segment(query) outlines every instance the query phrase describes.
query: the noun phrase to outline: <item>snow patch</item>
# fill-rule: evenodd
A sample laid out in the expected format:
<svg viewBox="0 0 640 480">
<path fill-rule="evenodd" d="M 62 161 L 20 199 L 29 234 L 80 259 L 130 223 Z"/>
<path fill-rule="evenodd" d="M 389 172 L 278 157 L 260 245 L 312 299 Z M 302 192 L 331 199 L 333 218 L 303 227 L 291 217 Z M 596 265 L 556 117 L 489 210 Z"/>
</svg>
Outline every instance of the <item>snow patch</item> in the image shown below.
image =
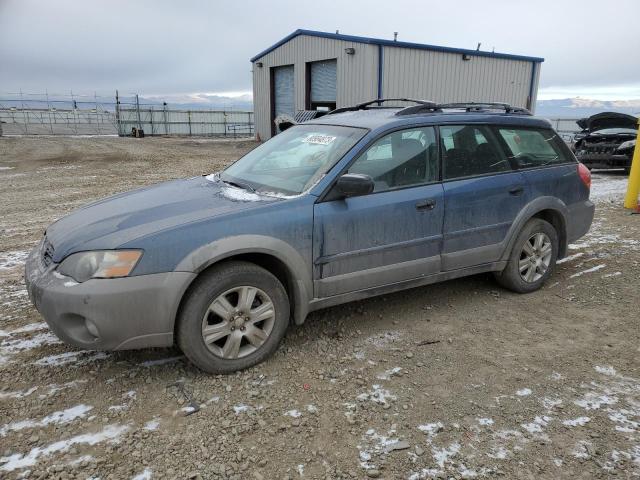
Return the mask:
<svg viewBox="0 0 640 480">
<path fill-rule="evenodd" d="M 395 401 L 397 397 L 389 392 L 390 391 L 383 388 L 379 385 L 372 385 L 372 390 L 361 394 L 356 397 L 359 401 L 363 402 L 369 400 L 374 403 L 382 405 L 388 403 L 387 400 Z"/>
<path fill-rule="evenodd" d="M 49 332 L 45 332 L 34 336 L 34 337 L 27 339 L 21 339 L 3 340 L 0 344 L 0 355 L 9 355 L 18 353 L 23 351 L 30 350 L 46 345 L 58 344 L 62 343 L 55 335 Z"/>
<path fill-rule="evenodd" d="M 596 372 L 609 376 L 615 376 L 617 375 L 617 371 L 611 366 L 595 366 L 594 368 Z"/>
<path fill-rule="evenodd" d="M 226 187 L 221 187 L 220 192 L 223 196 L 231 200 L 237 201 L 254 202 L 264 200 L 261 196 L 255 193 L 245 190 L 238 188 L 230 187 L 224 186 Z"/>
<path fill-rule="evenodd" d="M 572 261 L 583 256 L 585 254 L 581 252 L 578 253 L 574 254 L 563 258 L 556 261 L 556 264 L 561 264 Z"/>
<path fill-rule="evenodd" d="M 543 427 L 547 426 L 551 418 L 547 416 L 536 416 L 533 422 L 521 425 L 523 429 L 531 433 L 542 433 Z"/>
<path fill-rule="evenodd" d="M 432 454 L 434 459 L 440 468 L 443 468 L 445 463 L 448 461 L 458 453 L 459 453 L 461 447 L 459 443 L 454 442 L 447 448 L 438 449 L 434 448 L 432 450 Z"/>
<path fill-rule="evenodd" d="M 114 443 L 118 441 L 119 437 L 127 431 L 130 427 L 122 425 L 108 425 L 102 430 L 95 433 L 90 433 L 82 434 L 63 440 L 55 442 L 45 447 L 35 447 L 29 453 L 23 454 L 17 453 L 5 456 L 0 458 L 0 471 L 6 471 L 11 472 L 18 469 L 23 469 L 35 465 L 38 461 L 40 457 L 49 456 L 55 453 L 65 453 L 75 445 L 84 444 L 92 446 L 107 441 Z"/>
<path fill-rule="evenodd" d="M 574 405 L 575 404 L 587 410 L 595 410 L 599 409 L 604 405 L 612 405 L 618 403 L 618 398 L 614 396 L 610 396 L 606 394 L 600 394 L 593 392 L 587 392 L 583 398 L 574 401 Z"/>
<path fill-rule="evenodd" d="M 564 420 L 562 423 L 566 426 L 570 426 L 572 427 L 579 426 L 583 426 L 590 421 L 589 417 L 583 416 L 585 417 L 580 417 L 573 419 Z"/>
<path fill-rule="evenodd" d="M 581 271 L 571 275 L 570 278 L 576 278 L 588 273 L 592 273 L 602 269 L 606 267 L 606 264 L 601 264 L 591 268 Z"/>
<path fill-rule="evenodd" d="M 93 407 L 81 404 L 61 411 L 57 411 L 39 420 L 28 419 L 10 423 L 0 427 L 0 436 L 5 437 L 9 432 L 32 428 L 45 427 L 51 424 L 63 424 L 70 423 L 76 419 L 86 417 L 87 412 L 93 409 Z"/>
<path fill-rule="evenodd" d="M 143 429 L 149 431 L 154 431 L 158 429 L 160 424 L 159 418 L 155 418 L 145 423 Z"/>
<path fill-rule="evenodd" d="M 0 253 L 0 270 L 8 270 L 24 266 L 24 262 L 28 256 L 29 251 L 19 251 L 11 251 Z"/>
<path fill-rule="evenodd" d="M 55 355 L 44 357 L 34 362 L 34 365 L 43 366 L 60 366 L 70 364 L 75 364 L 75 366 L 80 366 L 92 362 L 108 358 L 111 355 L 105 352 L 100 352 L 85 350 L 73 351 Z"/>
<path fill-rule="evenodd" d="M 394 367 L 394 368 L 386 370 L 386 371 L 377 375 L 377 379 L 384 380 L 388 380 L 393 376 L 395 376 L 402 371 L 402 367 Z"/>
<path fill-rule="evenodd" d="M 245 412 L 249 410 L 249 406 L 248 406 L 244 404 L 238 404 L 240 405 L 233 406 L 233 411 L 234 409 L 235 414 L 239 414 Z"/>
<path fill-rule="evenodd" d="M 620 276 L 622 275 L 622 273 L 621 271 L 617 271 L 612 273 L 603 275 L 602 278 L 610 278 Z"/>
<path fill-rule="evenodd" d="M 517 391 L 516 394 L 518 396 L 524 397 L 522 396 L 528 396 L 532 394 L 532 390 L 528 388 L 524 388 L 522 389 Z"/>
<path fill-rule="evenodd" d="M 477 420 L 480 425 L 484 426 L 488 426 L 494 424 L 494 421 L 490 418 L 478 418 Z"/>
<path fill-rule="evenodd" d="M 143 472 L 134 476 L 131 480 L 147 480 L 151 479 L 152 475 L 152 471 L 150 468 L 146 467 L 143 471 Z"/>
<path fill-rule="evenodd" d="M 301 412 L 295 409 L 291 410 L 290 410 L 284 413 L 285 416 L 291 416 L 289 417 L 297 418 L 301 416 L 302 414 Z"/>
</svg>

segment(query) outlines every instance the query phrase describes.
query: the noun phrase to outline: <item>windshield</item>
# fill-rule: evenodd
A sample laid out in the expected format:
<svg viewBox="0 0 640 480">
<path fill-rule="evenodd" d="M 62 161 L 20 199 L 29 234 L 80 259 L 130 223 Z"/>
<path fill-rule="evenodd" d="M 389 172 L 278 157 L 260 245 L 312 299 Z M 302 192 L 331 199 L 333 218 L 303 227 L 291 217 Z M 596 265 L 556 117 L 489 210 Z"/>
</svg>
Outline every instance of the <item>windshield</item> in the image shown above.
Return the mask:
<svg viewBox="0 0 640 480">
<path fill-rule="evenodd" d="M 286 130 L 254 149 L 222 172 L 220 176 L 221 180 L 258 191 L 280 193 L 289 195 L 302 193 L 316 182 L 366 134 L 367 130 L 358 128 L 323 125 L 297 125 Z"/>
</svg>

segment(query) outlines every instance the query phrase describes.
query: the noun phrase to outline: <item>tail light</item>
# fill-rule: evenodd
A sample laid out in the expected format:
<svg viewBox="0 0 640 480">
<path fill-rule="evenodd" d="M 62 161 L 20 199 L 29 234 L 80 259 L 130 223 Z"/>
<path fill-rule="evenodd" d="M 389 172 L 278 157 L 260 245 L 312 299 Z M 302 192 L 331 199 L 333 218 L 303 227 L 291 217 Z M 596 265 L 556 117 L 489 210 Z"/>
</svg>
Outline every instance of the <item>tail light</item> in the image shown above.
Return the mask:
<svg viewBox="0 0 640 480">
<path fill-rule="evenodd" d="M 578 163 L 578 167 L 577 168 L 579 177 L 587 188 L 590 189 L 591 185 L 591 173 L 589 169 L 583 164 L 582 163 Z"/>
</svg>

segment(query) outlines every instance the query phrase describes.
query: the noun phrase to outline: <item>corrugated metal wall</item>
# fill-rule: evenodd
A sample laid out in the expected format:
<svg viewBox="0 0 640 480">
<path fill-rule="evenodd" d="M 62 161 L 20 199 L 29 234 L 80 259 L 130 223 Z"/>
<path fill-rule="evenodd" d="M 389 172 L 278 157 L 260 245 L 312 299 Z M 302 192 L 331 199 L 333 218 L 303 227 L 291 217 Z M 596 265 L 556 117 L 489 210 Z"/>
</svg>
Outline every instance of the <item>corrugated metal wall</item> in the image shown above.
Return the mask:
<svg viewBox="0 0 640 480">
<path fill-rule="evenodd" d="M 431 100 L 438 102 L 480 101 L 495 102 L 505 102 L 515 106 L 526 107 L 531 85 L 532 62 L 476 56 L 471 56 L 469 61 L 462 60 L 462 54 L 403 48 L 384 47 L 383 58 L 383 97 L 406 97 Z"/>
<path fill-rule="evenodd" d="M 534 84 L 531 105 L 535 105 L 540 69 L 539 63 L 533 73 L 533 62 L 523 60 L 495 58 L 482 56 L 471 56 L 470 60 L 464 61 L 461 54 L 445 52 L 383 46 L 383 71 L 382 96 L 387 98 L 404 97 L 433 100 L 440 102 L 469 101 L 489 101 L 510 103 L 515 106 L 526 107 L 531 90 L 532 72 Z M 378 45 L 353 42 L 303 35 L 299 35 L 257 60 L 263 63 L 262 67 L 253 66 L 254 109 L 257 134 L 261 140 L 269 139 L 271 131 L 270 67 L 288 65 L 295 65 L 295 104 L 296 111 L 305 109 L 305 85 L 306 62 L 337 58 L 337 107 L 352 105 L 359 102 L 378 98 Z M 345 50 L 348 46 L 355 49 L 355 55 L 346 55 Z"/>
<path fill-rule="evenodd" d="M 377 69 L 378 47 L 373 45 L 307 36 L 298 36 L 258 60 L 263 63 L 263 67 L 253 66 L 253 85 L 256 132 L 260 139 L 265 140 L 271 136 L 270 67 L 293 64 L 295 68 L 295 110 L 305 110 L 305 84 L 306 62 L 337 58 L 337 106 L 348 105 L 372 99 L 377 97 Z M 355 48 L 355 55 L 345 54 L 345 48 Z"/>
</svg>

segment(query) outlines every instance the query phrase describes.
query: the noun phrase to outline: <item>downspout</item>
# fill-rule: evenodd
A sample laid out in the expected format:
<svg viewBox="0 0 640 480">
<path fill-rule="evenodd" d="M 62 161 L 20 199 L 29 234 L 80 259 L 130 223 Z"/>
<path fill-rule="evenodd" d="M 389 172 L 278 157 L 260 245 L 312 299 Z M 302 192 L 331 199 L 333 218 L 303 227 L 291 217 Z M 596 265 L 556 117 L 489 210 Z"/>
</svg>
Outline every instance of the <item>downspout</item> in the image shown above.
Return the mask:
<svg viewBox="0 0 640 480">
<path fill-rule="evenodd" d="M 532 61 L 531 79 L 530 82 L 529 95 L 527 109 L 533 112 L 534 110 L 533 100 L 534 96 L 534 92 L 536 80 L 537 67 L 537 63 Z"/>
<path fill-rule="evenodd" d="M 377 83 L 378 81 L 377 90 L 377 99 L 379 100 L 383 98 L 383 46 L 378 44 L 378 62 Z M 377 104 L 380 105 L 380 102 Z"/>
</svg>

